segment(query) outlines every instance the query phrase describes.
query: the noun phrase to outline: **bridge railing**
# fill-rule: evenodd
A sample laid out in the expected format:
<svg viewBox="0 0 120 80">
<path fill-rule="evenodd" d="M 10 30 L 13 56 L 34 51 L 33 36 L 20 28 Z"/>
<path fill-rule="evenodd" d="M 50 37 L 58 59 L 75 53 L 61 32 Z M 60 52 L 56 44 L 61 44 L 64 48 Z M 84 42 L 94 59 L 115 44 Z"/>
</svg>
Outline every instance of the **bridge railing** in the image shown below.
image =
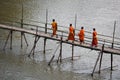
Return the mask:
<svg viewBox="0 0 120 80">
<path fill-rule="evenodd" d="M 98 32 L 98 39 L 99 45 L 101 45 L 105 43 L 107 45 L 105 46 L 111 47 L 112 43 L 112 41 L 113 37 L 111 36 L 100 34 Z M 59 36 L 62 36 L 67 39 L 68 35 L 69 31 L 68 33 L 69 28 L 66 26 L 64 26 L 58 25 L 58 29 L 57 32 Z M 45 31 L 45 25 L 46 23 L 45 22 L 41 22 L 32 20 L 29 20 L 36 23 L 40 23 L 40 25 L 39 26 L 35 24 L 34 25 L 29 23 L 23 23 L 24 25 L 28 25 L 32 27 L 34 27 L 38 26 L 40 31 L 46 32 Z M 88 31 L 85 31 L 85 43 L 89 43 L 89 45 L 92 41 L 92 32 Z M 120 48 L 120 38 L 115 37 L 114 47 L 116 48 Z M 47 33 L 52 34 L 51 23 L 47 23 Z M 79 30 L 77 29 L 75 29 L 75 33 L 76 31 L 75 36 L 75 40 L 78 40 L 79 42 L 78 34 Z M 34 29 L 36 29 L 35 27 Z"/>
<path fill-rule="evenodd" d="M 20 19 L 14 18 L 16 19 L 10 20 L 6 19 L 8 20 L 4 22 L 0 22 L 2 23 L 15 26 L 20 27 L 21 27 L 22 24 L 23 26 L 23 28 L 34 30 L 36 29 L 36 27 L 40 28 L 37 30 L 44 32 L 45 32 L 45 27 L 46 29 L 45 25 L 46 27 L 46 22 L 42 22 L 41 20 L 41 22 L 33 20 L 23 19 L 23 22 L 21 22 L 21 19 Z M 106 46 L 111 47 L 112 43 L 112 41 L 113 37 L 111 36 L 100 34 L 98 32 L 98 42 L 99 44 L 98 45 L 104 44 L 105 42 Z M 69 27 L 65 26 L 58 25 L 57 35 L 58 34 L 60 36 L 62 36 L 67 39 L 68 35 L 68 33 Z M 85 31 L 85 43 L 89 43 L 90 44 L 92 40 L 92 32 L 89 31 Z M 120 47 L 120 38 L 115 37 L 114 40 L 115 38 L 114 44 L 114 48 L 119 49 Z M 47 23 L 47 32 L 48 34 L 52 34 L 51 23 Z M 79 41 L 78 35 L 79 29 L 75 29 L 75 40 Z M 16 21 L 14 20 L 17 19 Z"/>
</svg>

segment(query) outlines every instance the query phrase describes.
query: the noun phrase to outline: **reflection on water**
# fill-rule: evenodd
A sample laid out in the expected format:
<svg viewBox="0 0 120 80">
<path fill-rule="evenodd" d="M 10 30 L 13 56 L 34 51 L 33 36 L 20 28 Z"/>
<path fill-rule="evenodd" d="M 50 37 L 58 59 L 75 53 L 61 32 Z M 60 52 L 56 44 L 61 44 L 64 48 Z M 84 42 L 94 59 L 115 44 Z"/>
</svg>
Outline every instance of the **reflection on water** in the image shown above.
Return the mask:
<svg viewBox="0 0 120 80">
<path fill-rule="evenodd" d="M 40 39 L 35 50 L 35 56 L 30 58 L 28 56 L 33 45 L 34 40 L 34 36 L 33 36 L 26 34 L 27 39 L 29 43 L 29 45 L 27 48 L 25 43 L 23 49 L 20 48 L 20 33 L 14 32 L 13 39 L 13 49 L 11 50 L 9 49 L 10 43 L 9 41 L 5 51 L 2 50 L 7 36 L 8 35 L 8 31 L 0 30 L 0 79 L 3 80 L 120 80 L 119 74 L 120 74 L 119 68 L 120 66 L 120 62 L 119 64 L 120 59 L 119 56 L 114 56 L 114 69 L 112 73 L 111 72 L 109 66 L 110 68 L 110 55 L 106 54 L 104 54 L 104 56 L 102 66 L 102 70 L 100 75 L 96 72 L 92 78 L 91 75 L 95 62 L 96 59 L 98 55 L 96 51 L 91 51 L 87 49 L 76 47 L 75 48 L 75 53 L 74 55 L 79 57 L 74 57 L 75 61 L 71 61 L 71 46 L 66 44 L 63 44 L 63 59 L 62 63 L 56 63 L 57 57 L 58 59 L 59 50 L 58 50 L 54 61 L 53 61 L 51 66 L 48 66 L 48 63 L 52 56 L 57 44 L 58 43 L 47 39 L 46 54 L 43 54 L 43 38 L 40 38 Z M 73 0 L 75 1 L 69 0 L 64 0 L 59 1 L 51 0 L 11 0 L 1 0 L 0 3 L 1 3 L 0 8 L 0 22 L 3 23 L 8 23 L 7 20 L 18 21 L 20 22 L 21 17 L 22 13 L 21 14 L 22 6 L 21 7 L 23 1 L 24 12 L 24 19 L 32 19 L 32 20 L 45 22 L 46 20 L 46 9 L 48 9 L 48 22 L 50 22 L 54 18 L 57 20 L 58 24 L 64 26 L 68 26 L 70 22 L 71 23 L 74 24 L 75 18 L 75 14 L 77 14 L 77 26 L 78 30 L 81 26 L 85 26 L 85 30 L 91 31 L 94 26 L 98 31 L 98 33 L 110 35 L 112 35 L 113 30 L 113 26 L 114 20 L 117 20 L 116 34 L 115 36 L 119 37 L 120 32 L 119 34 L 120 27 L 118 27 L 120 23 L 119 16 L 120 9 L 119 8 L 120 1 L 118 0 L 87 0 Z M 19 19 L 17 19 L 9 18 L 11 17 L 15 17 Z M 15 24 L 13 24 L 19 26 L 21 25 Z"/>
</svg>

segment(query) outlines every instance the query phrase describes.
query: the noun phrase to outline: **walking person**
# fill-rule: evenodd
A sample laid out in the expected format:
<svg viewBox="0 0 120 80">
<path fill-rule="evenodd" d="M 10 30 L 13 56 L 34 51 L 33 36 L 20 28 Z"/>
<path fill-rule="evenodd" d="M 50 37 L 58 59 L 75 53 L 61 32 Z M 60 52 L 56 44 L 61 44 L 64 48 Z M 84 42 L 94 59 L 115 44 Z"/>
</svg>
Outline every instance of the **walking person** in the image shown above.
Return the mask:
<svg viewBox="0 0 120 80">
<path fill-rule="evenodd" d="M 92 41 L 92 46 L 93 46 L 97 47 L 98 45 L 97 33 L 95 28 L 93 28 L 93 31 L 92 36 L 93 34 Z"/>
<path fill-rule="evenodd" d="M 81 29 L 78 34 L 80 42 L 81 43 L 79 44 L 84 43 L 84 34 L 85 36 L 84 31 L 84 27 L 81 27 Z"/>
<path fill-rule="evenodd" d="M 74 41 L 74 26 L 73 28 L 72 24 L 70 24 L 69 31 L 69 33 L 67 41 L 70 40 Z"/>
<path fill-rule="evenodd" d="M 51 37 L 53 37 L 55 34 L 57 38 L 57 33 L 56 35 L 57 29 L 57 23 L 54 18 L 52 24 L 51 22 L 52 28 L 52 30 L 53 32 Z"/>
</svg>

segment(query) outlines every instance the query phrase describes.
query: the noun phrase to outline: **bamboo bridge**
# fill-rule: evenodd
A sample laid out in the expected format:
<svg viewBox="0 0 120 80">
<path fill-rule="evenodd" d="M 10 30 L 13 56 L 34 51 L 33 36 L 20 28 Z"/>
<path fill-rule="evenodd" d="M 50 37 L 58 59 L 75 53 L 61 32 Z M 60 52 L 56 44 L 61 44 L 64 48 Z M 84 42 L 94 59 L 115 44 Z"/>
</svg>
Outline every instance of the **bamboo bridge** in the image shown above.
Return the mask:
<svg viewBox="0 0 120 80">
<path fill-rule="evenodd" d="M 0 24 L 0 29 L 8 30 L 9 32 L 9 33 L 4 46 L 4 51 L 7 44 L 9 37 L 10 39 L 10 49 L 12 49 L 12 36 L 13 32 L 20 32 L 21 34 L 21 48 L 23 45 L 22 46 L 23 42 L 23 36 L 28 47 L 28 43 L 27 40 L 25 36 L 25 32 L 27 34 L 35 35 L 35 38 L 33 47 L 28 55 L 30 57 L 32 53 L 34 56 L 34 50 L 35 52 L 36 45 L 40 37 L 44 38 L 44 52 L 45 54 L 46 43 L 47 39 L 54 40 L 60 42 L 60 52 L 59 56 L 58 61 L 62 62 L 62 43 L 64 43 L 72 45 L 72 55 L 71 59 L 73 60 L 74 56 L 74 46 L 77 46 L 93 50 L 100 51 L 94 67 L 92 74 L 92 76 L 94 72 L 98 63 L 98 61 L 100 61 L 99 72 L 100 72 L 102 60 L 103 53 L 106 53 L 111 54 L 111 69 L 112 71 L 113 61 L 113 54 L 118 55 L 120 55 L 120 48 L 119 50 L 120 45 L 118 41 L 115 41 L 115 39 L 120 40 L 119 38 L 115 38 L 113 33 L 113 37 L 109 36 L 102 35 L 98 34 L 98 36 L 101 36 L 108 37 L 112 40 L 108 40 L 100 38 L 97 40 L 99 40 L 98 43 L 99 41 L 98 47 L 92 47 L 91 44 L 91 37 L 90 37 L 86 35 L 85 38 L 85 42 L 84 44 L 80 44 L 79 39 L 78 41 L 77 32 L 75 36 L 75 41 L 71 42 L 73 41 L 66 41 L 68 33 L 67 31 L 61 30 L 59 28 L 57 32 L 58 38 L 54 37 L 51 37 L 51 28 L 48 28 L 48 24 L 49 26 L 50 24 L 45 23 L 43 27 L 36 25 L 25 23 L 24 24 L 22 20 L 21 23 L 22 21 L 21 26 L 22 27 L 18 27 L 13 25 Z M 55 54 L 54 54 L 51 59 L 49 63 L 47 64 L 50 65 L 54 58 Z M 29 28 L 28 30 L 28 27 L 24 27 L 24 25 L 28 26 L 32 26 L 35 28 Z M 90 34 L 91 36 L 91 33 L 86 31 L 86 34 Z M 75 32 L 79 31 L 80 30 L 75 30 Z M 116 25 L 116 22 L 115 23 Z M 115 29 L 115 26 L 114 27 Z"/>
</svg>

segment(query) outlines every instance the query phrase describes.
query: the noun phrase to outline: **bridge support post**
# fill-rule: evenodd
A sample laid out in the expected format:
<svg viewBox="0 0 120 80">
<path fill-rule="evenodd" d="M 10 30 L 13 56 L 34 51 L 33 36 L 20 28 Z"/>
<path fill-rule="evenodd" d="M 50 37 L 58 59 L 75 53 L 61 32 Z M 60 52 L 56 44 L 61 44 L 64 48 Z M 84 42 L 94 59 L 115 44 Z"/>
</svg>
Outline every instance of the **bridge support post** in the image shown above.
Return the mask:
<svg viewBox="0 0 120 80">
<path fill-rule="evenodd" d="M 25 34 L 23 33 L 24 38 L 27 45 L 28 47 L 28 44 Z"/>
<path fill-rule="evenodd" d="M 34 56 L 36 45 L 40 37 L 38 36 L 35 37 L 35 38 L 33 47 L 30 52 L 28 56 L 29 58 L 32 53 Z"/>
<path fill-rule="evenodd" d="M 113 69 L 113 54 L 111 52 L 111 72 Z"/>
<path fill-rule="evenodd" d="M 45 37 L 44 39 L 44 48 L 43 53 L 45 54 L 46 47 L 46 43 L 47 39 Z"/>
<path fill-rule="evenodd" d="M 58 57 L 57 64 L 59 60 L 60 57 L 60 62 L 62 62 L 62 42 L 63 38 L 61 36 L 60 47 L 60 53 Z"/>
<path fill-rule="evenodd" d="M 23 44 L 23 32 L 21 32 L 21 48 L 24 46 L 22 45 Z M 22 14 L 22 19 L 21 19 L 21 28 L 23 28 L 23 14 Z M 22 10 L 23 10 L 23 7 L 22 7 Z M 23 12 L 22 13 L 23 13 Z"/>
<path fill-rule="evenodd" d="M 73 61 L 74 53 L 74 45 L 72 43 L 72 59 Z M 74 43 L 74 42 L 75 41 L 71 42 Z"/>
<path fill-rule="evenodd" d="M 100 73 L 102 61 L 104 48 L 104 44 L 103 43 L 102 48 L 100 60 L 99 69 L 99 73 Z"/>
<path fill-rule="evenodd" d="M 12 36 L 13 32 L 11 29 L 10 34 L 11 34 L 10 43 L 10 49 L 12 49 L 12 40 L 13 34 Z"/>
<path fill-rule="evenodd" d="M 100 53 L 99 54 L 94 67 L 93 71 L 91 75 L 93 76 L 95 70 L 98 62 L 100 58 L 99 70 L 99 74 L 100 72 L 102 61 L 103 54 L 104 48 L 104 43 L 102 46 L 102 49 Z"/>
<path fill-rule="evenodd" d="M 100 52 L 97 59 L 93 70 L 92 75 L 93 77 L 93 74 L 96 68 L 98 62 L 100 58 L 101 52 Z"/>
<path fill-rule="evenodd" d="M 28 47 L 28 43 L 25 35 L 24 32 L 21 32 L 21 49 L 23 46 L 23 36 L 25 40 L 25 41 Z M 23 28 L 23 19 L 21 19 L 21 28 Z"/>
<path fill-rule="evenodd" d="M 28 47 L 28 43 L 25 35 L 22 31 L 21 33 L 21 48 L 23 48 L 23 37 L 24 37 L 26 44 Z"/>
<path fill-rule="evenodd" d="M 111 72 L 113 69 L 113 54 L 111 52 Z M 112 49 L 114 44 L 115 43 L 112 43 Z"/>
<path fill-rule="evenodd" d="M 11 30 L 8 35 L 3 49 L 4 51 L 7 44 L 9 38 L 10 36 L 10 49 L 12 49 L 12 39 L 13 31 Z"/>
<path fill-rule="evenodd" d="M 113 35 L 112 45 L 111 48 L 115 47 L 114 46 L 114 41 L 115 35 L 116 25 L 116 21 L 114 21 L 114 24 Z M 111 70 L 113 70 L 113 54 L 111 52 Z"/>
<path fill-rule="evenodd" d="M 33 47 L 30 52 L 28 56 L 29 58 L 32 53 L 34 55 L 36 45 L 40 37 L 40 36 L 37 35 L 38 29 L 38 27 L 36 27 L 36 34 Z"/>
<path fill-rule="evenodd" d="M 45 30 L 45 34 L 47 34 L 47 28 L 48 16 L 48 9 L 46 9 L 46 17 Z M 46 42 L 46 40 L 48 39 L 44 38 L 44 49 L 43 53 L 45 54 Z"/>
</svg>

